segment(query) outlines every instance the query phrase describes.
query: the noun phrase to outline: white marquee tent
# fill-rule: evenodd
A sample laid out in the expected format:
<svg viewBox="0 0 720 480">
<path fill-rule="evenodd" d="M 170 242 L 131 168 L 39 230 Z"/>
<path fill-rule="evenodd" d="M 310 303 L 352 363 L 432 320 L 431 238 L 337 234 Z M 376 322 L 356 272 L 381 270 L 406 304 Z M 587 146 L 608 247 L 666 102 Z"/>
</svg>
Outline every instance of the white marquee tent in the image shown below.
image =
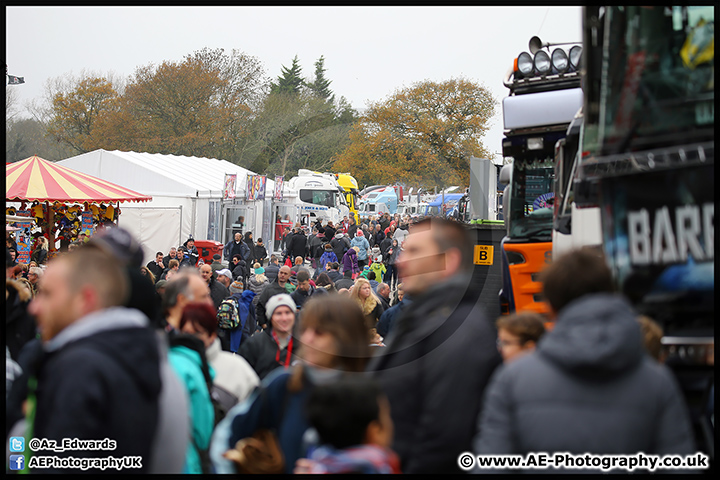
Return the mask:
<svg viewBox="0 0 720 480">
<path fill-rule="evenodd" d="M 245 201 L 247 176 L 256 174 L 226 160 L 158 154 L 114 151 L 100 149 L 56 162 L 73 169 L 115 183 L 144 194 L 152 196 L 152 201 L 139 205 L 122 205 L 118 224 L 132 232 L 145 247 L 146 262 L 153 258 L 156 251 L 167 253 L 170 247 L 182 244 L 191 234 L 196 240 L 206 239 L 224 242 L 231 236 L 232 226 L 240 215 L 245 217 L 245 231 L 254 232 L 254 238 L 264 236 L 269 237 L 271 229 L 270 203 L 275 183 L 268 178 L 266 188 L 266 201 Z M 223 201 L 223 193 L 225 174 L 237 174 L 235 201 Z"/>
</svg>

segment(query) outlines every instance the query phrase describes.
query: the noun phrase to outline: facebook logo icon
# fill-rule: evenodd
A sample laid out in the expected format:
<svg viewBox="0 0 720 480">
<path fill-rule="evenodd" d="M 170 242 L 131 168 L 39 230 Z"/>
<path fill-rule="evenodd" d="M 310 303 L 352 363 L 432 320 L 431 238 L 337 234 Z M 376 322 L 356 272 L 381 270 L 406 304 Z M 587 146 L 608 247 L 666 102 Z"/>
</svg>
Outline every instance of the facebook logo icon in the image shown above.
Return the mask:
<svg viewBox="0 0 720 480">
<path fill-rule="evenodd" d="M 10 470 L 23 470 L 24 466 L 24 455 L 10 455 L 9 460 L 9 466 Z"/>
</svg>

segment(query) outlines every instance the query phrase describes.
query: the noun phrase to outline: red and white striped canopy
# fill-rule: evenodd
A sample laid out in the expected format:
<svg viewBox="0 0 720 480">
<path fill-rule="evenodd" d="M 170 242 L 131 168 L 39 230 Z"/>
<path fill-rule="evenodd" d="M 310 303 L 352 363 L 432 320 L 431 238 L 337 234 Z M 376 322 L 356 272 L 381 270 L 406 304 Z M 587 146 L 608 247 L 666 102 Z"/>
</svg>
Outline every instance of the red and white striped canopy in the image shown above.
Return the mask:
<svg viewBox="0 0 720 480">
<path fill-rule="evenodd" d="M 85 174 L 43 159 L 34 155 L 24 160 L 6 165 L 6 201 L 28 201 L 74 203 L 110 203 L 132 201 L 136 202 L 149 201 L 151 197 L 114 184 L 90 175 Z"/>
</svg>

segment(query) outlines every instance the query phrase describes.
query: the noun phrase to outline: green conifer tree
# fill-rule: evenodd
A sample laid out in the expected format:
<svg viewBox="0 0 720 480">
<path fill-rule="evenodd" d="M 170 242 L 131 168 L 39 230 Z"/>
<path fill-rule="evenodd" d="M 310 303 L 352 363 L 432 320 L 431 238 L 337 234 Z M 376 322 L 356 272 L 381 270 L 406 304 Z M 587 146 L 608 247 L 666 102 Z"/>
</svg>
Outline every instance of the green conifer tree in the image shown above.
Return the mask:
<svg viewBox="0 0 720 480">
<path fill-rule="evenodd" d="M 322 56 L 315 62 L 315 79 L 311 82 L 307 83 L 307 86 L 314 95 L 330 103 L 334 103 L 334 95 L 329 86 L 332 82 L 325 77 L 324 56 Z"/>
<path fill-rule="evenodd" d="M 301 76 L 301 69 L 297 55 L 293 58 L 291 67 L 289 68 L 282 66 L 281 74 L 278 78 L 277 82 L 271 83 L 271 94 L 278 93 L 286 93 L 299 94 L 305 83 Z"/>
</svg>

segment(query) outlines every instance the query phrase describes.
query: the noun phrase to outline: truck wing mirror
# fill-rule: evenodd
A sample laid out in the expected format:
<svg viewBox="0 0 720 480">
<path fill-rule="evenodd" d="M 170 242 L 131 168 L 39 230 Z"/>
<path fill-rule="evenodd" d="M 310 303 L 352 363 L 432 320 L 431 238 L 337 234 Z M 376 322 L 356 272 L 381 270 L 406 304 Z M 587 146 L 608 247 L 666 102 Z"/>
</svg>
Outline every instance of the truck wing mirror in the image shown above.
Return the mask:
<svg viewBox="0 0 720 480">
<path fill-rule="evenodd" d="M 502 167 L 502 168 L 499 174 L 499 179 L 498 179 L 500 183 L 509 184 L 511 179 L 512 164 L 507 164 Z"/>
</svg>

